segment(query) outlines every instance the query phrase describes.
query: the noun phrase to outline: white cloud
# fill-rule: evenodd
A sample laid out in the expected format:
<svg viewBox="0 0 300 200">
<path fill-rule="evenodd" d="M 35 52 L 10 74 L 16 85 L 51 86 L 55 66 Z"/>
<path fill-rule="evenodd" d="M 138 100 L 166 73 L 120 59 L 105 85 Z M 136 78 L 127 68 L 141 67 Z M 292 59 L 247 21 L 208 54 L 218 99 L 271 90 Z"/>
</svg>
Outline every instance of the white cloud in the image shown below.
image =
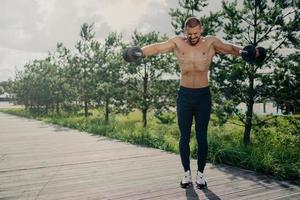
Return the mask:
<svg viewBox="0 0 300 200">
<path fill-rule="evenodd" d="M 15 76 L 16 71 L 18 71 L 22 70 L 25 64 L 35 59 L 39 59 L 47 57 L 47 53 L 39 53 L 29 52 L 11 49 L 5 48 L 1 48 L 0 46 L 0 81 L 4 81 L 10 79 L 8 78 L 13 79 Z"/>
<path fill-rule="evenodd" d="M 118 31 L 119 31 L 126 28 L 130 30 L 136 28 L 136 25 L 140 22 L 144 20 L 143 16 L 147 14 L 150 2 L 151 3 L 156 2 L 162 6 L 166 5 L 164 0 L 151 0 L 153 1 L 147 0 L 140 1 L 134 0 L 125 0 L 121 1 L 111 1 L 115 3 L 109 4 L 105 4 L 107 5 L 103 7 L 102 12 L 104 19 L 109 22 L 112 29 Z"/>
<path fill-rule="evenodd" d="M 112 31 L 124 31 L 124 35 L 129 34 L 133 31 L 137 24 L 144 20 L 142 16 L 147 15 L 149 5 L 155 3 L 164 7 L 166 6 L 166 0 L 68 0 L 61 1 L 59 0 L 1 0 L 0 13 L 0 81 L 6 80 L 14 77 L 15 72 L 15 68 L 21 69 L 28 61 L 45 57 L 49 51 L 54 51 L 57 42 L 63 42 L 68 48 L 72 49 L 79 38 L 80 27 L 84 22 L 95 23 L 95 30 L 97 39 L 102 40 Z"/>
<path fill-rule="evenodd" d="M 47 55 L 48 51 L 54 51 L 56 47 L 56 42 L 63 42 L 68 48 L 73 49 L 76 42 L 79 38 L 80 26 L 85 22 L 94 23 L 95 27 L 96 37 L 99 41 L 103 41 L 106 36 L 107 38 L 108 33 L 113 31 L 120 32 L 127 38 L 132 34 L 135 29 L 142 32 L 152 31 L 154 30 L 164 34 L 172 35 L 171 19 L 168 13 L 171 7 L 175 8 L 177 4 L 178 0 L 62 0 L 1 0 L 0 13 L 0 47 L 1 51 L 0 60 L 0 81 L 5 80 L 13 75 L 15 66 L 21 68 L 27 61 Z"/>
</svg>

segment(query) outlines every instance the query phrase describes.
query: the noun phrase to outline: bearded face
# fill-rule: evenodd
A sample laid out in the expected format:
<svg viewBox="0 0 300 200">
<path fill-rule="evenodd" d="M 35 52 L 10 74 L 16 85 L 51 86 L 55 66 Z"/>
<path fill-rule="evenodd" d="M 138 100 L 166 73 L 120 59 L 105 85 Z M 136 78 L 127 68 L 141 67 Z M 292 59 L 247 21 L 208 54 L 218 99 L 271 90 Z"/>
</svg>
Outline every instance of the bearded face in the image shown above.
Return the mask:
<svg viewBox="0 0 300 200">
<path fill-rule="evenodd" d="M 201 35 L 202 30 L 200 26 L 195 26 L 197 27 L 187 27 L 185 31 L 185 32 L 187 39 L 192 46 L 196 45 L 199 42 Z"/>
</svg>

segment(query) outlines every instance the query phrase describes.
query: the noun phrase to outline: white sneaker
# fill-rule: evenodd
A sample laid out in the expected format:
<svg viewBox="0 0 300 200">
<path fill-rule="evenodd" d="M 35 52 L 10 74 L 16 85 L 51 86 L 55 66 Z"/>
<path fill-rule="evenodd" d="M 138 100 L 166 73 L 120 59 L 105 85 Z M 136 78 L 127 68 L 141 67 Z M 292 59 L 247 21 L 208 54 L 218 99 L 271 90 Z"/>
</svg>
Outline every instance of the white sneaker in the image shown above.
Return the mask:
<svg viewBox="0 0 300 200">
<path fill-rule="evenodd" d="M 190 170 L 189 170 L 185 172 L 183 177 L 180 183 L 180 185 L 182 188 L 186 188 L 192 185 L 192 179 Z"/>
<path fill-rule="evenodd" d="M 207 183 L 204 177 L 203 173 L 202 173 L 199 171 L 197 171 L 196 180 L 196 184 L 198 189 L 206 189 L 207 187 Z"/>
</svg>

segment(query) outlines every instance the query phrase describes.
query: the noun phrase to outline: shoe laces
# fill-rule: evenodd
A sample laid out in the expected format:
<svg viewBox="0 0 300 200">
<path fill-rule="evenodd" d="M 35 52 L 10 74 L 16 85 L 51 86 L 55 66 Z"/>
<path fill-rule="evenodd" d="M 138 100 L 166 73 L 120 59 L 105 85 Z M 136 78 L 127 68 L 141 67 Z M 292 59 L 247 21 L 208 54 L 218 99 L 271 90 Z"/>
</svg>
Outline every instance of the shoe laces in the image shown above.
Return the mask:
<svg viewBox="0 0 300 200">
<path fill-rule="evenodd" d="M 191 179 L 191 174 L 189 170 L 184 173 L 183 181 L 185 182 L 186 181 L 190 181 Z"/>
<path fill-rule="evenodd" d="M 205 184 L 206 181 L 205 181 L 203 173 L 202 173 L 199 171 L 197 171 L 196 181 L 200 184 Z"/>
</svg>

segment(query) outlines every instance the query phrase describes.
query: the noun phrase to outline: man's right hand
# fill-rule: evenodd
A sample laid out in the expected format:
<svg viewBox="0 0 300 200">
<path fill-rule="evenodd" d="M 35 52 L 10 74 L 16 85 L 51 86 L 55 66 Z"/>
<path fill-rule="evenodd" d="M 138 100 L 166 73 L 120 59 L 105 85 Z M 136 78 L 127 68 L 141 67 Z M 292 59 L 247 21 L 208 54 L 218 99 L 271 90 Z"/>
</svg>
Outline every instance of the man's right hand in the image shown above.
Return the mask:
<svg viewBox="0 0 300 200">
<path fill-rule="evenodd" d="M 123 57 L 126 62 L 134 62 L 138 60 L 143 57 L 143 53 L 141 49 L 138 47 L 129 47 L 123 50 Z"/>
<path fill-rule="evenodd" d="M 242 51 L 241 49 L 241 55 L 244 60 L 249 63 L 253 63 L 255 60 L 256 54 L 256 50 L 255 46 L 250 44 L 250 45 L 245 46 L 243 49 Z"/>
</svg>

